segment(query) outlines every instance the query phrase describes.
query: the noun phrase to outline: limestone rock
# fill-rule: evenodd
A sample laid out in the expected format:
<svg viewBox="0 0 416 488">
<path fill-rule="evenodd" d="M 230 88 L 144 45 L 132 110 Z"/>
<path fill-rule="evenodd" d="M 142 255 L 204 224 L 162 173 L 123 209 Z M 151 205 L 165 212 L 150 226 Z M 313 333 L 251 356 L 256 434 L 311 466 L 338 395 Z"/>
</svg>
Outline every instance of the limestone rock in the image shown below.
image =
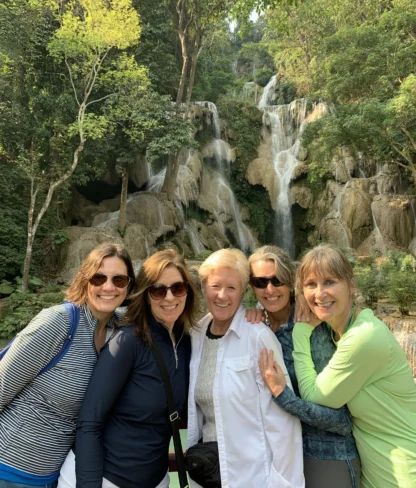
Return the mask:
<svg viewBox="0 0 416 488">
<path fill-rule="evenodd" d="M 270 160 L 263 158 L 259 157 L 250 162 L 247 169 L 246 176 L 248 182 L 252 185 L 261 185 L 268 191 L 271 203 L 273 208 L 275 209 L 276 202 L 277 198 L 277 189 L 278 187 L 276 179 L 276 173 L 274 169 Z"/>
<path fill-rule="evenodd" d="M 313 201 L 313 195 L 310 189 L 298 185 L 296 185 L 290 188 L 290 199 L 292 204 L 298 204 L 301 208 L 305 209 L 309 208 Z"/>
<path fill-rule="evenodd" d="M 300 164 L 294 168 L 293 173 L 291 179 L 292 182 L 297 180 L 307 175 L 309 170 L 308 166 L 305 164 Z"/>
<path fill-rule="evenodd" d="M 339 218 L 336 217 L 335 212 L 331 212 L 331 213 L 324 217 L 319 227 L 319 235 L 322 240 L 336 245 L 342 247 L 349 247 L 349 238 L 346 230 Z"/>
<path fill-rule="evenodd" d="M 123 240 L 126 247 L 133 261 L 146 259 L 151 253 L 155 251 L 154 245 L 158 236 L 154 233 L 152 233 L 143 225 L 135 223 L 136 224 L 127 224 Z"/>
<path fill-rule="evenodd" d="M 342 183 L 346 183 L 351 177 L 354 170 L 356 166 L 356 162 L 348 150 L 343 147 L 339 152 L 339 154 L 334 156 L 331 162 L 330 167 L 332 173 L 336 181 L 338 181 Z"/>
<path fill-rule="evenodd" d="M 75 275 L 81 263 L 92 250 L 97 246 L 105 242 L 115 242 L 123 245 L 122 240 L 118 233 L 112 230 L 103 228 L 87 228 L 74 226 L 74 227 L 67 227 L 68 241 L 60 251 L 63 265 L 58 275 L 58 281 L 68 284 Z"/>
<path fill-rule="evenodd" d="M 369 235 L 372 229 L 371 208 L 371 197 L 366 193 L 360 189 L 351 187 L 348 185 L 339 197 L 339 216 L 345 227 L 349 240 L 349 247 L 357 248 Z"/>
<path fill-rule="evenodd" d="M 372 209 L 375 221 L 383 237 L 394 242 L 399 247 L 404 248 L 408 248 L 413 238 L 414 234 L 415 222 L 411 204 L 416 201 L 416 197 L 404 196 L 393 196 L 381 195 L 375 197 L 372 204 Z"/>
<path fill-rule="evenodd" d="M 135 185 L 138 188 L 142 187 L 150 178 L 150 167 L 146 160 L 146 157 L 143 155 L 136 155 L 135 159 L 135 163 L 129 166 L 128 172 L 129 178 Z"/>
<path fill-rule="evenodd" d="M 225 161 L 229 163 L 233 163 L 236 158 L 236 152 L 228 143 L 223 140 L 219 139 L 214 139 L 203 147 L 202 152 L 202 157 L 205 159 L 209 159 L 214 160 L 218 157 L 220 157 L 222 161 Z"/>
</svg>

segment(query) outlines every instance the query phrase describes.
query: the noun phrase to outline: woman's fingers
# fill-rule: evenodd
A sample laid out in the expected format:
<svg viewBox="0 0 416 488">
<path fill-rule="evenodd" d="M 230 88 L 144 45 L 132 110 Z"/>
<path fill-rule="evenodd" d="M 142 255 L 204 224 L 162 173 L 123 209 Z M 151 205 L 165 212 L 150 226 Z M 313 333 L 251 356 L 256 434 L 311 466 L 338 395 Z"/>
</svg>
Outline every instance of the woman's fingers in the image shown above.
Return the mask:
<svg viewBox="0 0 416 488">
<path fill-rule="evenodd" d="M 245 310 L 245 316 L 246 320 L 252 324 L 257 323 L 259 323 L 265 320 L 265 315 L 262 309 L 253 308 L 249 308 Z"/>
</svg>

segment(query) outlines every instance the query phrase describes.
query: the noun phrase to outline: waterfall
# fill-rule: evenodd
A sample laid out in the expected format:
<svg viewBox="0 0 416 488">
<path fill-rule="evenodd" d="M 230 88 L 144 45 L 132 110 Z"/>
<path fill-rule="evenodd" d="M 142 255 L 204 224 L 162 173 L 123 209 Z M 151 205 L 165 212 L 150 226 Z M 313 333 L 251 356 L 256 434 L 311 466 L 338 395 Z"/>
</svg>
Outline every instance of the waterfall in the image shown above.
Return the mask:
<svg viewBox="0 0 416 488">
<path fill-rule="evenodd" d="M 343 230 L 344 238 L 344 244 L 347 248 L 351 248 L 350 243 L 346 227 L 345 227 L 342 219 L 341 210 L 342 199 L 345 191 L 349 185 L 348 181 L 343 187 L 341 191 L 336 198 L 336 212 L 335 216 L 340 224 Z"/>
<path fill-rule="evenodd" d="M 223 175 L 218 175 L 217 199 L 218 209 L 217 220 L 223 233 L 225 233 L 224 226 L 219 216 L 221 212 L 226 212 L 220 196 L 221 189 L 225 189 L 226 193 L 227 192 L 233 215 L 234 222 L 236 226 L 237 234 L 236 238 L 237 238 L 240 248 L 245 252 L 252 252 L 256 246 L 255 241 L 248 227 L 243 223 L 240 212 L 239 207 L 234 194 L 231 188 Z"/>
<path fill-rule="evenodd" d="M 227 213 L 221 197 L 221 191 L 225 189 L 232 211 L 232 215 L 236 229 L 236 239 L 241 250 L 248 252 L 253 251 L 256 247 L 255 239 L 247 226 L 243 223 L 238 203 L 229 183 L 228 179 L 229 173 L 229 162 L 232 158 L 226 153 L 223 159 L 223 146 L 224 142 L 221 138 L 220 120 L 216 105 L 212 102 L 203 101 L 205 102 L 195 102 L 196 104 L 204 106 L 208 108 L 212 114 L 213 134 L 214 135 L 213 142 L 214 153 L 217 164 L 218 174 L 217 197 L 217 223 L 222 233 L 225 234 L 225 226 L 221 216 Z"/>
<path fill-rule="evenodd" d="M 200 239 L 198 233 L 198 231 L 196 223 L 193 219 L 188 223 L 190 224 L 185 224 L 184 228 L 187 230 L 189 235 L 191 244 L 194 254 L 195 256 L 204 250 L 205 250 L 205 248 Z"/>
<path fill-rule="evenodd" d="M 146 189 L 147 191 L 160 192 L 161 188 L 162 188 L 166 173 L 166 168 L 165 168 L 155 175 L 153 175 L 149 178 Z"/>
<path fill-rule="evenodd" d="M 385 254 L 387 250 L 384 241 L 383 237 L 379 228 L 374 214 L 373 207 L 374 201 L 373 201 L 370 206 L 374 228 L 374 233 L 380 244 L 380 253 Z"/>
<path fill-rule="evenodd" d="M 307 99 L 298 99 L 287 105 L 272 106 L 266 108 L 263 116 L 263 120 L 269 118 L 271 127 L 272 136 L 273 167 L 276 174 L 277 196 L 273 206 L 276 213 L 275 217 L 274 242 L 279 246 L 285 249 L 294 257 L 294 242 L 289 187 L 294 169 L 301 163 L 298 159 L 300 147 L 300 141 L 305 125 L 307 103 Z"/>
<path fill-rule="evenodd" d="M 274 75 L 269 81 L 267 85 L 264 88 L 262 96 L 259 101 L 258 106 L 259 108 L 263 108 L 267 106 L 272 99 L 272 96 L 275 90 L 277 79 L 277 75 Z"/>
</svg>

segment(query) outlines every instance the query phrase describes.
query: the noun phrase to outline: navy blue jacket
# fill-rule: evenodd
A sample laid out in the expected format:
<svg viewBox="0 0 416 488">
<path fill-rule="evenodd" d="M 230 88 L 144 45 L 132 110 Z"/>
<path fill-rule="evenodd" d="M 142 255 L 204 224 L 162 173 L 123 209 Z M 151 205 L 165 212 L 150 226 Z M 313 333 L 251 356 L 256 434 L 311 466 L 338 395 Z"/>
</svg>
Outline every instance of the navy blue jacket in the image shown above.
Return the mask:
<svg viewBox="0 0 416 488">
<path fill-rule="evenodd" d="M 134 333 L 134 327 L 121 327 L 102 350 L 89 385 L 77 423 L 76 450 L 76 466 L 77 488 L 101 488 L 103 477 L 122 488 L 153 488 L 161 482 L 168 469 L 168 450 L 172 431 L 169 419 L 166 393 L 162 377 L 153 352 Z M 181 331 L 174 329 L 176 340 L 176 347 L 174 347 L 167 328 L 153 319 L 151 325 L 153 337 L 164 359 L 171 381 L 178 413 L 183 414 L 186 410 L 189 380 L 190 338 Z"/>
</svg>

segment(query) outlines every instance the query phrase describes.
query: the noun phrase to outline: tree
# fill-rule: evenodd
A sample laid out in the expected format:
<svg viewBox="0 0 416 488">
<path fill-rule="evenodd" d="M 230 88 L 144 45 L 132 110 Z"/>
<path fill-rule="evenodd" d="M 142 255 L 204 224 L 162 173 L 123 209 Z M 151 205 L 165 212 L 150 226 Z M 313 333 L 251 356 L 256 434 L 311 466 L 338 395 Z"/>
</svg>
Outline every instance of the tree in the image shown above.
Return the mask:
<svg viewBox="0 0 416 488">
<path fill-rule="evenodd" d="M 140 31 L 138 13 L 132 8 L 130 0 L 113 0 L 110 4 L 104 0 L 79 0 L 60 6 L 54 2 L 49 2 L 47 8 L 40 2 L 32 2 L 31 8 L 40 15 L 50 15 L 52 7 L 59 25 L 50 39 L 45 57 L 61 77 L 67 71 L 69 87 L 72 91 L 76 120 L 71 123 L 60 117 L 57 123 L 49 117 L 41 122 L 48 127 L 48 131 L 32 130 L 31 139 L 27 145 L 14 153 L 17 161 L 30 179 L 31 199 L 28 217 L 28 235 L 23 274 L 23 291 L 27 290 L 34 240 L 40 223 L 49 207 L 56 190 L 64 185 L 78 166 L 81 153 L 87 140 L 102 137 L 111 128 L 111 119 L 101 112 L 99 107 L 122 91 L 125 84 L 133 79 L 141 86 L 146 86 L 147 80 L 145 70 L 136 65 L 135 61 L 120 52 L 130 46 L 138 43 Z M 43 203 L 39 206 L 36 200 L 43 190 L 46 194 Z M 38 86 L 35 95 L 39 97 L 45 94 L 42 86 Z M 34 93 L 27 95 L 26 103 L 33 104 Z M 50 141 L 46 140 L 48 133 L 52 132 L 53 136 Z M 51 93 L 47 93 L 47 99 L 51 104 Z M 75 149 L 70 148 L 78 138 Z M 111 52 L 118 50 L 112 57 Z M 15 3 L 10 2 L 11 9 Z M 54 115 L 53 109 L 49 115 Z"/>
</svg>

